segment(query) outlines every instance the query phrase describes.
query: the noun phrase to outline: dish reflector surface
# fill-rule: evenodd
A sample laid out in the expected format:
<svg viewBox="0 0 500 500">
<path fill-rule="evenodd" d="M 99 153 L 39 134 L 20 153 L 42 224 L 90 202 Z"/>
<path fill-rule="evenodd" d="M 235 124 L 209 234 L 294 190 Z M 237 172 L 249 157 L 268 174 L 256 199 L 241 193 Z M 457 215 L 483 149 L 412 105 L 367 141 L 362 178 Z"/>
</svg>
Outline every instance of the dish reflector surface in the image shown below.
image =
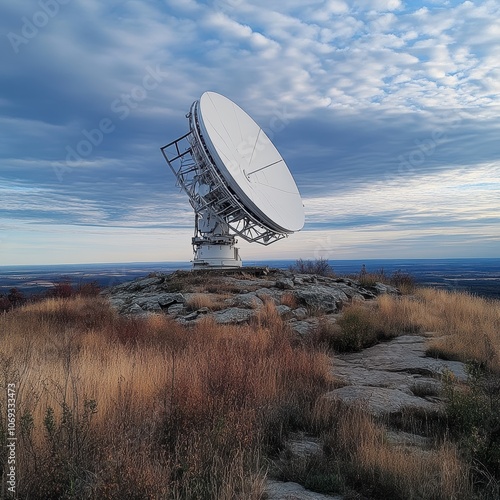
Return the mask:
<svg viewBox="0 0 500 500">
<path fill-rule="evenodd" d="M 262 129 L 250 116 L 231 100 L 214 92 L 205 92 L 201 97 L 198 104 L 199 108 L 198 117 L 201 135 L 218 169 L 230 188 L 240 199 L 243 205 L 250 211 L 264 224 L 274 230 L 288 233 L 298 231 L 304 226 L 304 212 L 301 197 L 294 180 L 285 162 L 276 148 Z"/>
</svg>

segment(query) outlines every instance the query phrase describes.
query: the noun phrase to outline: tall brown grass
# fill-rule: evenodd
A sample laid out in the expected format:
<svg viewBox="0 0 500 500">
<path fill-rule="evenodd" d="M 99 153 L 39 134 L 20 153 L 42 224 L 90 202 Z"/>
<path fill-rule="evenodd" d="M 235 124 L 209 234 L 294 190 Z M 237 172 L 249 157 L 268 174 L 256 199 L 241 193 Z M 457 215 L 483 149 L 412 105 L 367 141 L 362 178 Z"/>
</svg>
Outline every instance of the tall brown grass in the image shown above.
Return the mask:
<svg viewBox="0 0 500 500">
<path fill-rule="evenodd" d="M 326 459 L 331 462 L 330 467 L 341 471 L 348 486 L 372 498 L 392 498 L 419 499 L 423 498 L 448 499 L 469 498 L 471 493 L 469 467 L 460 457 L 456 447 L 446 439 L 427 450 L 390 443 L 386 435 L 386 429 L 372 417 L 364 411 L 362 405 L 347 407 L 339 402 L 323 398 L 318 401 L 314 413 L 316 425 L 323 430 Z"/>
<path fill-rule="evenodd" d="M 20 308 L 0 317 L 0 346 L 3 383 L 16 383 L 18 388 L 19 446 L 18 485 L 20 497 L 53 498 L 182 498 L 202 499 L 260 498 L 265 471 L 264 452 L 277 447 L 294 425 L 303 425 L 317 396 L 330 387 L 329 361 L 325 354 L 293 345 L 273 305 L 266 305 L 255 324 L 239 327 L 218 325 L 208 318 L 188 330 L 165 316 L 151 316 L 147 318 L 120 318 L 100 299 L 79 297 L 74 299 L 53 299 Z"/>
<path fill-rule="evenodd" d="M 336 327 L 327 326 L 326 331 L 322 322 L 317 333 L 319 340 L 329 343 L 335 350 L 358 350 L 372 344 L 377 340 L 390 338 L 405 333 L 422 333 L 429 337 L 427 354 L 464 361 L 477 361 L 490 370 L 500 373 L 500 301 L 481 298 L 464 292 L 451 292 L 429 288 L 420 288 L 412 295 L 397 296 L 386 294 L 378 296 L 375 303 L 354 303 L 346 306 Z"/>
<path fill-rule="evenodd" d="M 299 307 L 299 302 L 296 296 L 290 292 L 286 292 L 281 296 L 280 303 L 289 307 L 293 309 L 295 309 Z"/>
<path fill-rule="evenodd" d="M 467 361 L 473 360 L 483 363 L 489 370 L 500 371 L 500 301 L 485 299 L 462 292 L 450 292 L 429 288 L 424 288 L 416 291 L 413 296 L 396 297 L 382 294 L 377 300 L 376 317 L 382 327 L 391 332 L 418 331 L 429 333 L 429 353 L 452 359 Z"/>
<path fill-rule="evenodd" d="M 18 489 L 20 498 L 74 498 L 261 499 L 269 459 L 284 447 L 287 435 L 295 429 L 322 435 L 327 459 L 297 465 L 310 480 L 316 470 L 314 488 L 356 490 L 366 496 L 408 498 L 470 498 L 470 469 L 446 438 L 429 450 L 416 450 L 395 446 L 387 441 L 383 427 L 360 408 L 344 408 L 320 397 L 333 387 L 330 371 L 331 358 L 313 343 L 300 343 L 290 332 L 271 301 L 266 302 L 249 325 L 221 326 L 208 317 L 187 329 L 165 315 L 134 318 L 118 316 L 104 299 L 84 297 L 50 299 L 0 314 L 0 384 L 16 383 L 18 426 Z M 498 368 L 499 338 L 499 303 L 435 290 L 421 290 L 411 297 L 381 296 L 375 304 L 355 305 L 351 313 L 361 317 L 382 336 L 407 331 L 434 332 L 429 342 L 444 355 L 467 359 L 475 356 L 492 368 Z M 1 413 L 5 411 L 5 390 L 0 395 Z M 0 423 L 0 441 L 6 437 Z"/>
<path fill-rule="evenodd" d="M 232 296 L 229 294 L 213 294 L 208 292 L 206 293 L 196 293 L 191 296 L 186 302 L 186 308 L 191 311 L 195 311 L 202 308 L 207 308 L 210 310 L 214 311 L 222 309 L 227 306 L 225 300 Z"/>
</svg>

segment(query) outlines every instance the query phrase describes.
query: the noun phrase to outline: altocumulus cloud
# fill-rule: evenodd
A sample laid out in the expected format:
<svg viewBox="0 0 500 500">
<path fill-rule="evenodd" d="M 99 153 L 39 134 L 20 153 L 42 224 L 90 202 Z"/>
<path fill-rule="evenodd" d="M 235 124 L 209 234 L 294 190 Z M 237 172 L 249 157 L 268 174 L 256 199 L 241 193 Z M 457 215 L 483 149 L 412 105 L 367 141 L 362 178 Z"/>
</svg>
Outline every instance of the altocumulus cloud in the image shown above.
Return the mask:
<svg viewBox="0 0 500 500">
<path fill-rule="evenodd" d="M 382 0 L 288 2 L 229 0 L 206 2 L 191 0 L 134 2 L 86 0 L 22 0 L 0 6 L 0 26 L 3 68 L 0 78 L 0 128 L 4 139 L 0 145 L 0 211 L 1 215 L 0 260 L 4 264 L 57 262 L 188 259 L 192 216 L 187 199 L 179 192 L 159 152 L 159 147 L 187 131 L 186 111 L 204 90 L 213 90 L 231 97 L 273 134 L 273 139 L 294 174 L 306 204 L 305 231 L 267 248 L 243 244 L 246 258 L 269 256 L 294 258 L 322 254 L 334 257 L 494 256 L 499 243 L 499 93 L 500 7 L 496 1 L 431 3 Z M 270 127 L 278 115 L 281 127 Z"/>
</svg>

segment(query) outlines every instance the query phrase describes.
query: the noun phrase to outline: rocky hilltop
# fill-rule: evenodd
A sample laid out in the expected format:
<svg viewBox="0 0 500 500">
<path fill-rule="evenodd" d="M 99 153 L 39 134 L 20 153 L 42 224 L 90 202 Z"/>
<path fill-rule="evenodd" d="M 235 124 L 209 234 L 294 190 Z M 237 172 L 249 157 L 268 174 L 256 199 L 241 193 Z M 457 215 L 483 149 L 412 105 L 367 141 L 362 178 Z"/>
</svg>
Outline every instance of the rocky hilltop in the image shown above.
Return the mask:
<svg viewBox="0 0 500 500">
<path fill-rule="evenodd" d="M 180 323 L 188 326 L 210 316 L 219 324 L 237 324 L 249 322 L 268 301 L 272 301 L 283 319 L 297 335 L 305 337 L 316 329 L 320 320 L 335 323 L 341 315 L 344 305 L 356 301 L 371 301 L 381 294 L 400 294 L 396 288 L 382 283 L 376 283 L 368 287 L 353 279 L 320 276 L 266 268 L 245 268 L 236 270 L 177 271 L 171 274 L 154 274 L 109 288 L 102 293 L 121 314 L 132 315 L 167 314 Z M 338 382 L 338 387 L 322 396 L 349 405 L 362 405 L 365 411 L 381 421 L 397 421 L 402 415 L 415 412 L 425 419 L 442 413 L 442 373 L 447 372 L 463 382 L 466 378 L 465 366 L 460 362 L 440 360 L 427 357 L 425 335 L 400 335 L 392 340 L 378 344 L 358 352 L 336 355 L 332 354 L 332 374 Z M 274 500 L 296 499 L 301 500 L 321 500 L 342 498 L 312 492 L 295 483 L 268 480 L 266 488 L 267 498 Z M 406 453 L 425 453 L 431 442 L 430 438 L 389 427 L 387 431 L 387 439 Z M 286 452 L 295 459 L 304 459 L 310 455 L 320 457 L 324 452 L 317 439 L 311 436 L 297 435 L 289 439 Z"/>
<path fill-rule="evenodd" d="M 278 311 L 290 324 L 295 331 L 304 334 L 317 320 L 318 314 L 329 316 L 339 313 L 345 304 L 354 300 L 361 301 L 373 299 L 380 293 L 399 293 L 397 289 L 385 284 L 377 283 L 369 287 L 363 287 L 357 280 L 306 274 L 298 274 L 288 271 L 264 268 L 245 268 L 236 270 L 213 270 L 177 271 L 171 274 L 154 274 L 112 287 L 102 292 L 121 314 L 135 314 L 164 313 L 172 316 L 182 323 L 195 322 L 208 315 L 213 317 L 216 322 L 222 324 L 248 322 L 268 300 L 274 301 Z"/>
<path fill-rule="evenodd" d="M 170 274 L 155 274 L 107 289 L 104 294 L 122 315 L 166 313 L 185 325 L 193 324 L 210 315 L 218 324 L 238 324 L 250 321 L 268 301 L 274 302 L 277 311 L 296 334 L 304 338 L 316 329 L 320 320 L 335 323 L 341 313 L 343 306 L 353 301 L 369 301 L 381 294 L 399 294 L 397 288 L 379 282 L 369 287 L 362 287 L 359 281 L 347 278 L 327 277 L 266 268 L 245 268 L 241 270 L 179 271 Z M 441 400 L 433 396 L 441 391 L 440 375 L 447 370 L 460 380 L 466 379 L 463 363 L 426 357 L 426 340 L 424 335 L 404 335 L 369 348 L 357 353 L 338 355 L 333 358 L 332 372 L 345 386 L 335 390 L 328 396 L 348 403 L 363 401 L 367 411 L 378 417 L 396 415 L 411 408 L 433 413 L 440 411 Z"/>
</svg>

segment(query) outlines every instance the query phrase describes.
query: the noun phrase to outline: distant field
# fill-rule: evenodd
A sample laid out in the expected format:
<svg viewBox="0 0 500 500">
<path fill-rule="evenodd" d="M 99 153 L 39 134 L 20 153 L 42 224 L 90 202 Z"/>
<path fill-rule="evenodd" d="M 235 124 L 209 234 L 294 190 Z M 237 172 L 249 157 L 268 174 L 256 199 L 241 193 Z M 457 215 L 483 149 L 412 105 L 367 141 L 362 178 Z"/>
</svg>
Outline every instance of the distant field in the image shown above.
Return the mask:
<svg viewBox="0 0 500 500">
<path fill-rule="evenodd" d="M 364 263 L 368 272 L 378 272 L 382 270 L 388 275 L 399 270 L 411 274 L 418 284 L 449 290 L 465 291 L 485 297 L 500 299 L 500 259 L 426 259 L 402 260 L 331 260 L 330 263 L 337 275 L 351 275 L 359 273 Z M 0 293 L 5 293 L 15 286 L 27 294 L 39 293 L 50 289 L 54 283 L 63 280 L 68 280 L 74 285 L 84 282 L 95 281 L 102 287 L 111 286 L 146 275 L 150 272 L 172 272 L 178 269 L 190 269 L 190 262 L 161 263 L 88 264 L 59 266 L 0 266 Z M 265 265 L 282 269 L 286 269 L 296 261 L 289 260 L 265 261 L 250 261 L 245 261 L 245 265 L 252 266 Z"/>
</svg>

